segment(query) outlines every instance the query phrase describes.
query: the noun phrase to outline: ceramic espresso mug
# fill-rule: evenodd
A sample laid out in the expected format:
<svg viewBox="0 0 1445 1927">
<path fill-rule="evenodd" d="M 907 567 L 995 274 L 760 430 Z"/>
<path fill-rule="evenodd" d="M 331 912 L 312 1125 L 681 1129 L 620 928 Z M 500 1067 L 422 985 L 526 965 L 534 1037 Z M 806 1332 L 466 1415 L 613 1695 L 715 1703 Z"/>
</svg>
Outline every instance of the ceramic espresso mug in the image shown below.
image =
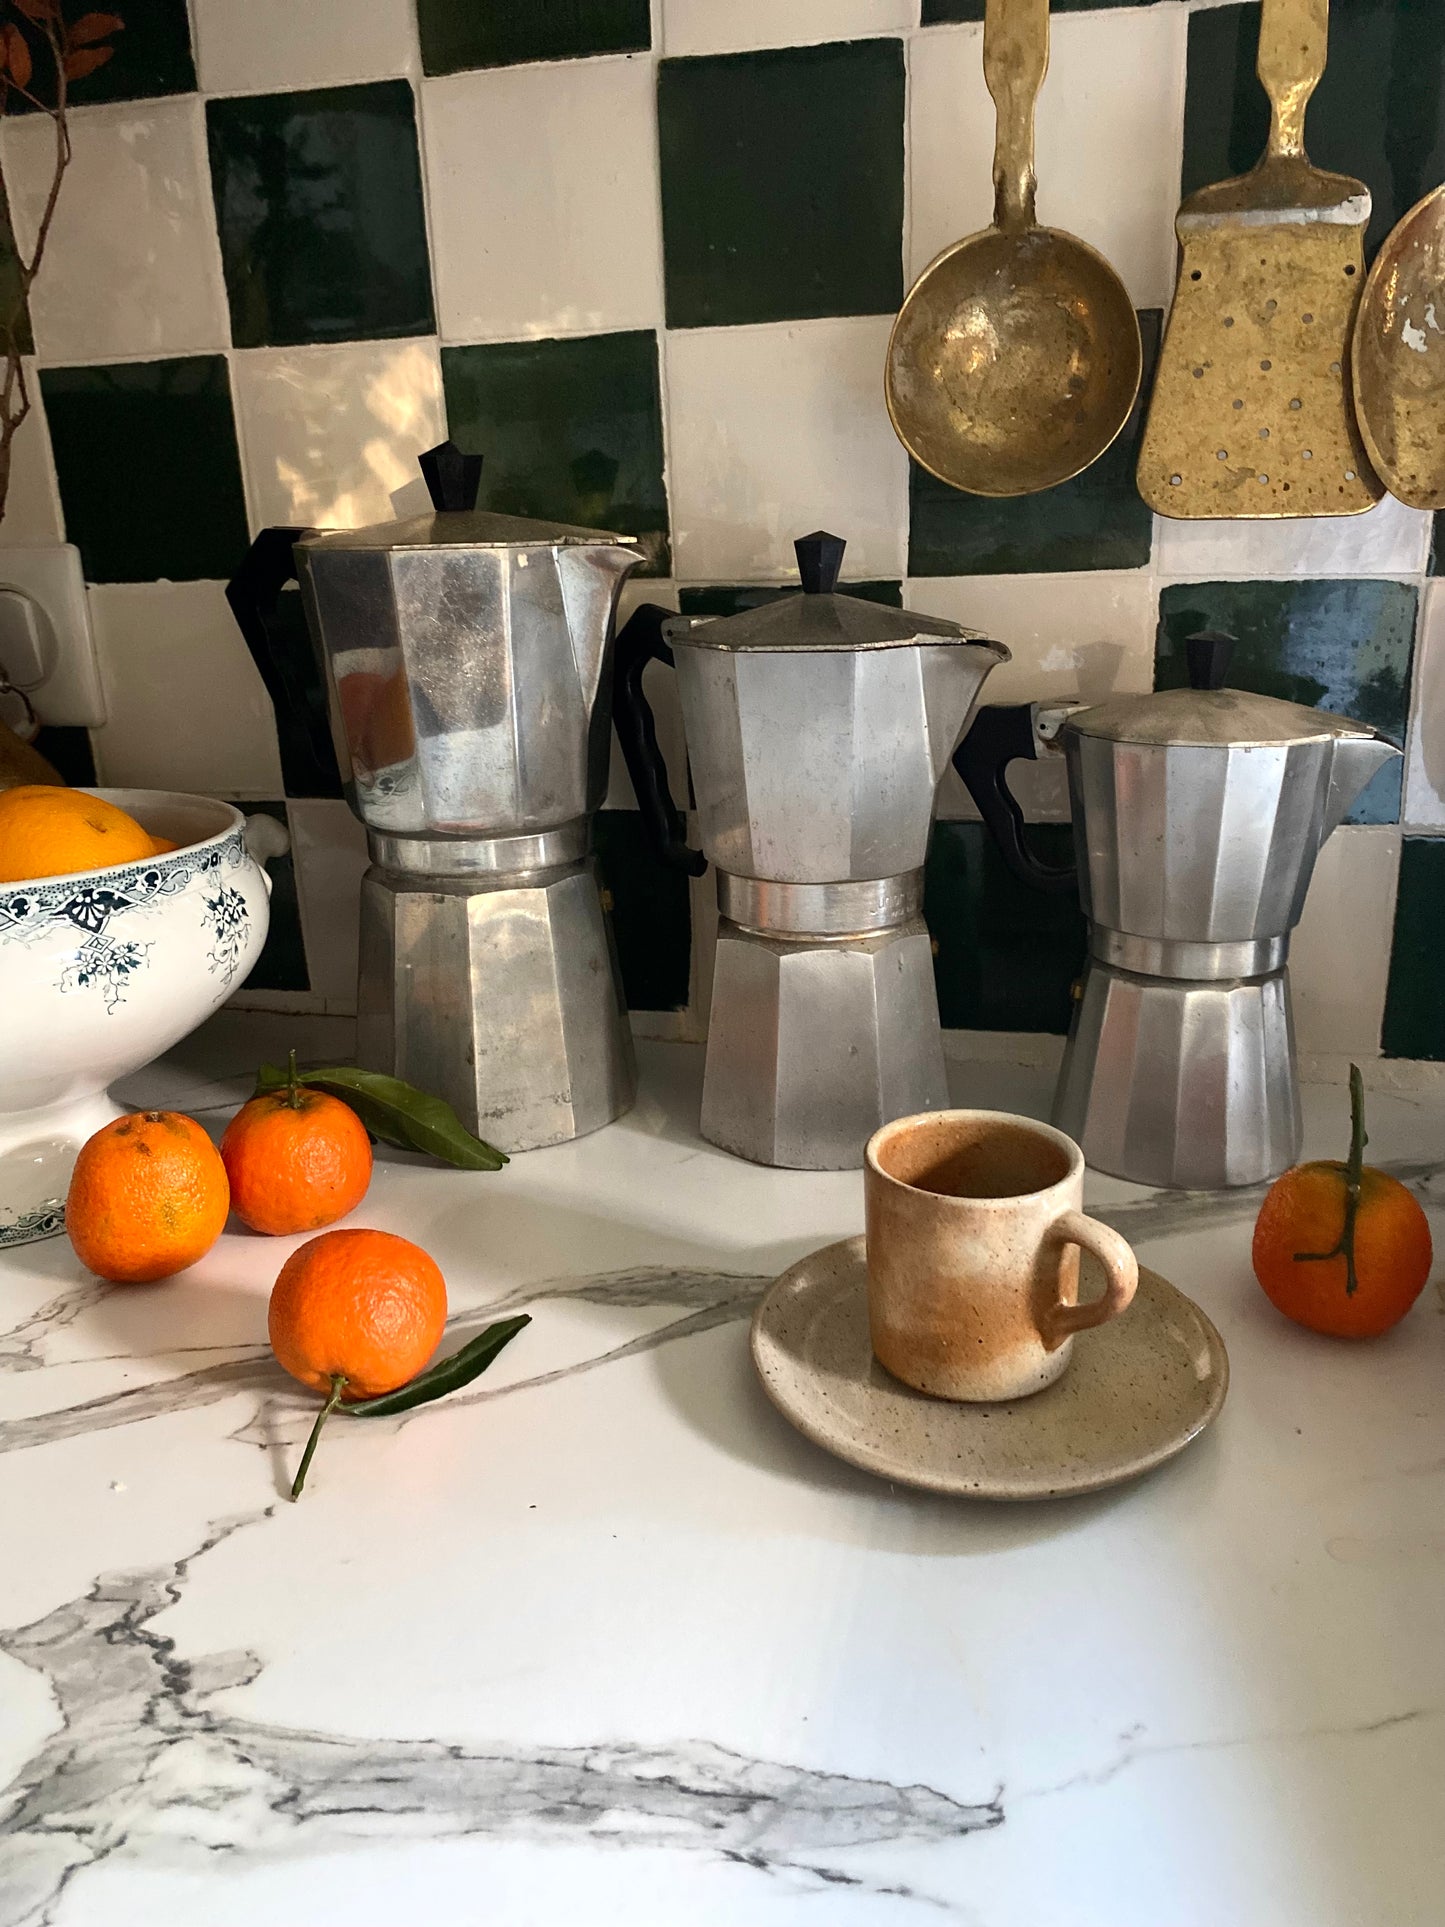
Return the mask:
<svg viewBox="0 0 1445 1927">
<path fill-rule="evenodd" d="M 874 1356 L 892 1375 L 918 1390 L 950 1400 L 987 1401 L 1017 1397 L 1043 1390 L 1067 1369 L 1074 1334 L 1101 1324 L 1128 1308 L 1137 1286 L 1137 1261 L 1127 1242 L 1111 1228 L 1081 1213 L 1084 1154 L 1064 1132 L 1026 1118 L 984 1111 L 952 1110 L 904 1117 L 879 1129 L 867 1144 L 865 1166 L 866 1236 L 870 1330 Z M 1080 1247 L 1096 1255 L 1108 1279 L 1102 1297 L 1077 1303 Z"/>
</svg>

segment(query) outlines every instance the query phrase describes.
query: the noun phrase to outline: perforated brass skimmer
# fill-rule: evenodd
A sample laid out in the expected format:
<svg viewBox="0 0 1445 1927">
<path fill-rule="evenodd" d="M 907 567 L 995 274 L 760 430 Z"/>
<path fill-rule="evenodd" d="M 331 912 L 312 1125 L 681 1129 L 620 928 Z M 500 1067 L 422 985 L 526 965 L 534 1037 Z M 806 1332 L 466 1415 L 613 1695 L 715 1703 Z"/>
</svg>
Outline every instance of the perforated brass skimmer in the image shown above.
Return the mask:
<svg viewBox="0 0 1445 1927">
<path fill-rule="evenodd" d="M 1175 518 L 1332 516 L 1362 513 L 1384 493 L 1365 453 L 1350 402 L 1348 368 L 1351 336 L 1364 278 L 1362 244 L 1372 202 L 1363 182 L 1312 167 L 1303 146 L 1305 108 L 1326 64 L 1328 0 L 1262 0 L 1257 71 L 1273 106 L 1267 150 L 1251 173 L 1198 190 L 1182 204 L 1176 223 L 1182 258 L 1138 466 L 1139 493 L 1154 510 Z"/>
<path fill-rule="evenodd" d="M 982 496 L 1011 497 L 1051 488 L 1077 474 L 1102 454 L 1123 427 L 1138 392 L 1142 359 L 1138 323 L 1126 288 L 1104 258 L 1078 238 L 1035 223 L 1034 107 L 1048 62 L 1048 0 L 987 0 L 983 47 L 985 78 L 997 110 L 994 225 L 939 254 L 914 285 L 893 327 L 886 367 L 886 397 L 895 432 L 914 459 L 950 486 Z"/>
</svg>

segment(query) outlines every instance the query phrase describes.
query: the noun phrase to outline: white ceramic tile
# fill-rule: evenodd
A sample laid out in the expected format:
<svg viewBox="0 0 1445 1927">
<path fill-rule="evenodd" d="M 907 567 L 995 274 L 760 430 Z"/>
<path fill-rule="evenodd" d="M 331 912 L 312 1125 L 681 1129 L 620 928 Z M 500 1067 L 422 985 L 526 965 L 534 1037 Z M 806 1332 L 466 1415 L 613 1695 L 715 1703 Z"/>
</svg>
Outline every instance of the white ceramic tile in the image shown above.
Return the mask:
<svg viewBox="0 0 1445 1927">
<path fill-rule="evenodd" d="M 275 798 L 283 793 L 273 709 L 217 581 L 95 585 L 89 591 L 92 622 L 110 715 L 105 727 L 93 732 L 99 781 L 118 786 L 167 788 L 230 797 Z"/>
<path fill-rule="evenodd" d="M 252 527 L 290 523 L 329 527 L 354 527 L 392 519 L 394 495 L 419 477 L 416 456 L 445 437 L 446 429 L 437 343 L 428 339 L 237 352 L 231 363 Z"/>
<path fill-rule="evenodd" d="M 823 526 L 844 537 L 849 545 L 843 573 L 856 579 L 901 575 L 907 514 L 907 464 L 883 405 L 882 371 L 890 318 L 861 317 L 738 328 L 713 328 L 670 333 L 664 338 L 670 457 L 669 487 L 676 575 L 682 580 L 723 583 L 784 580 L 796 570 L 792 544 L 797 536 Z"/>
<path fill-rule="evenodd" d="M 412 0 L 270 0 L 190 0 L 200 88 L 209 93 L 280 91 L 360 81 L 409 73 L 418 62 Z"/>
<path fill-rule="evenodd" d="M 1180 6 L 1057 15 L 1051 20 L 1051 59 L 1036 114 L 1039 221 L 1075 234 L 1100 250 L 1122 276 L 1137 307 L 1164 307 L 1172 291 L 1176 250 L 1172 223 L 1179 199 L 1187 14 Z M 910 44 L 910 264 L 915 274 L 945 246 L 990 224 L 993 211 L 992 161 L 996 116 L 982 76 L 982 23 L 918 35 Z"/>
<path fill-rule="evenodd" d="M 215 350 L 228 346 L 230 337 L 199 95 L 95 108 L 70 121 L 73 155 L 62 188 L 42 267 L 29 300 L 37 351 L 45 361 L 82 361 Z M 15 226 L 21 247 L 30 250 L 49 189 L 54 139 L 49 121 L 37 115 L 5 119 L 0 145 Z"/>
<path fill-rule="evenodd" d="M 1240 575 L 1282 578 L 1333 576 L 1407 576 L 1425 567 L 1433 520 L 1428 513 L 1409 508 L 1389 496 L 1360 516 L 1271 520 L 1179 520 L 1158 516 L 1154 518 L 1154 566 L 1159 576 L 1206 581 Z"/>
<path fill-rule="evenodd" d="M 1013 659 L 991 672 L 980 693 L 982 703 L 1078 700 L 1095 703 L 1113 695 L 1152 689 L 1157 608 L 1154 587 L 1146 570 L 1060 575 L 982 576 L 910 579 L 904 586 L 905 606 L 984 632 L 1009 646 Z M 1069 816 L 1066 777 L 1061 756 L 1050 754 L 1035 762 L 1017 761 L 1008 778 L 1028 821 L 1064 821 Z M 974 818 L 978 815 L 957 774 L 950 769 L 940 790 L 938 814 L 946 818 Z"/>
<path fill-rule="evenodd" d="M 1298 1044 L 1301 1052 L 1340 1056 L 1372 1056 L 1378 1053 L 1388 975 L 1401 837 L 1398 828 L 1342 827 L 1331 836 L 1320 853 L 1301 922 L 1291 942 L 1290 967 Z"/>
<path fill-rule="evenodd" d="M 1445 580 L 1434 580 L 1424 585 L 1421 619 L 1417 635 L 1413 695 L 1407 747 L 1402 821 L 1410 829 L 1445 830 Z"/>
<path fill-rule="evenodd" d="M 497 68 L 422 82 L 422 136 L 429 191 L 438 307 L 443 338 L 464 341 L 651 327 L 662 317 L 662 284 L 653 61 L 644 55 Z"/>
<path fill-rule="evenodd" d="M 919 0 L 661 0 L 664 52 L 669 56 L 704 54 L 839 40 L 905 30 L 917 24 Z"/>
<path fill-rule="evenodd" d="M 644 692 L 653 710 L 658 741 L 664 757 L 674 802 L 686 809 L 688 786 L 685 739 L 675 672 L 662 663 L 652 663 L 644 673 Z M 677 610 L 678 593 L 672 581 L 631 579 L 624 584 L 619 602 L 616 627 L 620 630 L 639 603 L 650 603 Z M 604 806 L 611 809 L 636 809 L 637 801 L 614 729 L 611 738 L 609 782 Z"/>
<path fill-rule="evenodd" d="M 291 800 L 287 805 L 297 877 L 299 904 L 311 989 L 325 998 L 328 1009 L 354 1012 L 356 1003 L 359 897 L 360 882 L 369 862 L 365 830 L 345 802 L 335 799 Z"/>
<path fill-rule="evenodd" d="M 63 520 L 53 465 L 36 360 L 27 357 L 24 364 L 31 411 L 12 442 L 10 482 L 0 529 L 0 545 L 31 545 L 64 541 Z"/>
</svg>

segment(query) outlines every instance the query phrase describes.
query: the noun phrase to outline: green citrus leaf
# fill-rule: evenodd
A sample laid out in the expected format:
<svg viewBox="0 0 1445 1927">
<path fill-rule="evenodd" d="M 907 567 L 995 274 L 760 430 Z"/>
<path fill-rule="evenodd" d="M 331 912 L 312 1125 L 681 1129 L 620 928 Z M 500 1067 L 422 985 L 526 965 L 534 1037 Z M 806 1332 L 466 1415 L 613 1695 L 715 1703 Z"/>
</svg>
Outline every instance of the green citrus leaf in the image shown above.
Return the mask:
<svg viewBox="0 0 1445 1927">
<path fill-rule="evenodd" d="M 453 1355 L 440 1361 L 398 1389 L 372 1398 L 344 1404 L 339 1409 L 351 1416 L 385 1416 L 397 1414 L 442 1397 L 468 1384 L 482 1373 L 517 1333 L 532 1321 L 529 1314 L 520 1314 L 493 1324 Z"/>
<path fill-rule="evenodd" d="M 468 1131 L 446 1100 L 422 1092 L 398 1078 L 345 1065 L 299 1072 L 298 1082 L 334 1095 L 349 1105 L 374 1137 L 399 1148 L 415 1150 L 464 1170 L 498 1171 L 509 1161 L 506 1155 Z M 261 1066 L 254 1095 L 262 1095 L 288 1087 L 288 1072 L 275 1065 Z"/>
</svg>

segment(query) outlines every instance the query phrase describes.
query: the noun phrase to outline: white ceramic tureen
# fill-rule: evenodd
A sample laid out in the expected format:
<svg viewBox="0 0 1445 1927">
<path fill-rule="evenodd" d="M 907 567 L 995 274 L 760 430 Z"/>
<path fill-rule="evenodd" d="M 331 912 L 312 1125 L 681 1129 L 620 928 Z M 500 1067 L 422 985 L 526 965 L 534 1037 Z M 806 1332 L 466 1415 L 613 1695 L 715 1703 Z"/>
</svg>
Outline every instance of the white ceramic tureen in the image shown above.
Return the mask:
<svg viewBox="0 0 1445 1927">
<path fill-rule="evenodd" d="M 158 791 L 101 789 L 94 792 L 130 813 L 152 833 L 181 845 L 172 853 L 124 866 L 28 882 L 0 883 L 0 1247 L 27 1243 L 63 1230 L 63 1202 L 79 1145 L 121 1111 L 106 1095 L 109 1084 L 147 1064 L 193 1030 L 241 984 L 260 955 L 268 928 L 270 882 L 247 844 L 245 818 L 226 802 Z M 258 818 L 274 837 L 278 826 Z"/>
</svg>

